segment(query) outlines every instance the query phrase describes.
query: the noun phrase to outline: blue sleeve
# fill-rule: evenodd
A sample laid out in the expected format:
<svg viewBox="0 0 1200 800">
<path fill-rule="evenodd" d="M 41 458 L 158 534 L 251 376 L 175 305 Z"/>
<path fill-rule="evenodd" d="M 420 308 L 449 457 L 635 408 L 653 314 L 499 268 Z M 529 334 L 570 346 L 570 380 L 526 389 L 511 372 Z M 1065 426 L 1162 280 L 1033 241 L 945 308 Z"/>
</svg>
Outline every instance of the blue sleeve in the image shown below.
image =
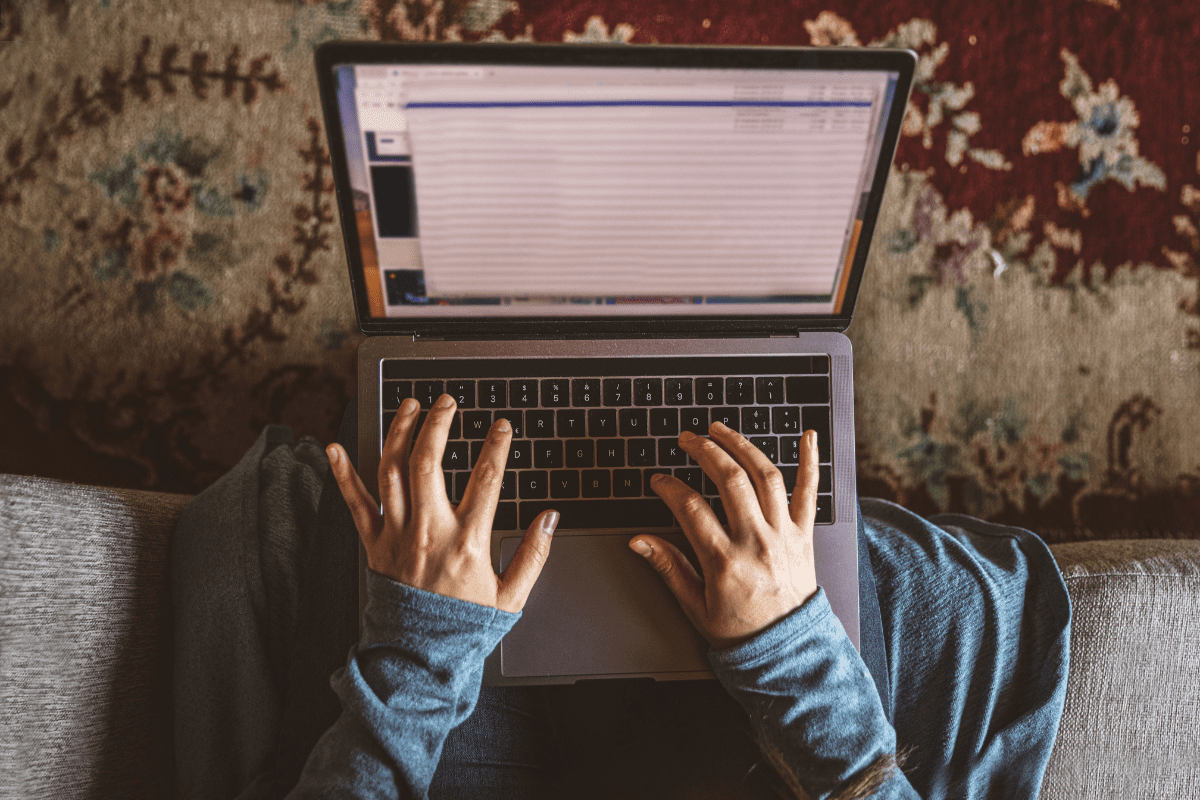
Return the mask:
<svg viewBox="0 0 1200 800">
<path fill-rule="evenodd" d="M 368 596 L 361 640 L 351 650 L 347 666 L 335 673 L 330 681 L 344 708 L 341 717 L 319 740 L 307 762 L 299 783 L 288 797 L 375 797 L 426 798 L 447 734 L 470 715 L 478 699 L 484 660 L 521 615 L 416 589 L 369 571 L 367 581 Z"/>
<path fill-rule="evenodd" d="M 876 786 L 874 798 L 918 798 L 901 771 L 885 769 L 896 750 L 896 733 L 886 718 L 872 677 L 831 609 L 823 588 L 803 605 L 743 645 L 709 653 L 709 661 L 720 682 L 747 712 L 760 749 L 790 789 L 801 788 L 814 800 L 847 791 L 856 781 Z"/>
</svg>

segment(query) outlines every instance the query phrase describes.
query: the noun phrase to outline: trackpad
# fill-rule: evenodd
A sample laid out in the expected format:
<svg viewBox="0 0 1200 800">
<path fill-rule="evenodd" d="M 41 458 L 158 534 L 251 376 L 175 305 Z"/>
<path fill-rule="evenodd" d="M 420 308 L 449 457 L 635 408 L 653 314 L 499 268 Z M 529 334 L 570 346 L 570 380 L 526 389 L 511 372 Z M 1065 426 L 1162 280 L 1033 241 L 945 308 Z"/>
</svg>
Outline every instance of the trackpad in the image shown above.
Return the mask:
<svg viewBox="0 0 1200 800">
<path fill-rule="evenodd" d="M 516 677 L 687 672 L 710 669 L 705 656 L 708 645 L 690 622 L 660 576 L 642 557 L 631 551 L 626 544 L 637 532 L 614 534 L 556 536 L 547 561 L 518 622 L 501 642 L 501 673 L 506 677 Z M 519 536 L 501 539 L 500 553 L 501 569 L 507 566 L 520 542 Z M 683 534 L 656 534 L 682 550 L 695 563 L 691 548 Z"/>
</svg>

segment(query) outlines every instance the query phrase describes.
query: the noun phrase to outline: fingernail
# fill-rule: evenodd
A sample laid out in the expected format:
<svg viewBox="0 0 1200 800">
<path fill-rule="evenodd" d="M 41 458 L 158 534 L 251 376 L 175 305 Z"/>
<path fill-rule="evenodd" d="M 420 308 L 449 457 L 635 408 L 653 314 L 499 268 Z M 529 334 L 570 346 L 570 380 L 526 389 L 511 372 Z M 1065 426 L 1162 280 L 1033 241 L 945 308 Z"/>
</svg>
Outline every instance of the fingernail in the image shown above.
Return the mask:
<svg viewBox="0 0 1200 800">
<path fill-rule="evenodd" d="M 542 532 L 548 535 L 552 535 L 554 532 L 558 523 L 560 516 L 559 512 L 555 511 L 551 511 L 544 516 L 542 521 L 541 528 Z"/>
<path fill-rule="evenodd" d="M 725 424 L 719 421 L 714 421 L 711 426 L 719 432 L 724 432 L 730 430 Z"/>
<path fill-rule="evenodd" d="M 337 464 L 340 460 L 340 454 L 337 448 L 330 447 L 327 451 L 328 458 L 331 464 Z"/>
<path fill-rule="evenodd" d="M 653 485 L 660 481 L 664 473 L 654 473 L 650 478 L 651 485 Z"/>
<path fill-rule="evenodd" d="M 684 431 L 679 435 L 679 439 L 680 443 L 689 441 L 696 438 L 696 434 L 690 431 Z"/>
<path fill-rule="evenodd" d="M 408 398 L 403 401 L 400 410 L 402 414 L 409 415 L 415 413 L 419 407 L 419 402 L 412 398 Z"/>
<path fill-rule="evenodd" d="M 643 540 L 634 540 L 630 543 L 630 547 L 641 556 L 648 557 L 652 554 L 652 548 Z"/>
<path fill-rule="evenodd" d="M 453 404 L 454 400 L 450 395 L 444 394 L 436 401 L 436 407 L 441 408 L 448 408 Z"/>
<path fill-rule="evenodd" d="M 495 422 L 493 426 L 493 430 L 498 433 L 511 432 L 511 427 L 506 419 L 500 419 Z"/>
</svg>

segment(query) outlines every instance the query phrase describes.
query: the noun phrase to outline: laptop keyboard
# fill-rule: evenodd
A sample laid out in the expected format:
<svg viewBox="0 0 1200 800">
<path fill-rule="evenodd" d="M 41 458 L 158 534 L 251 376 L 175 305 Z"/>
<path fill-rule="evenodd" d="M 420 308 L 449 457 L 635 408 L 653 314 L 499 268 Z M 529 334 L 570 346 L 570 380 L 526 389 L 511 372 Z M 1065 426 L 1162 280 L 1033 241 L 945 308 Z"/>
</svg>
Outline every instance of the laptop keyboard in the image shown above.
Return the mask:
<svg viewBox="0 0 1200 800">
<path fill-rule="evenodd" d="M 381 394 L 381 427 L 386 433 L 402 400 L 414 396 L 427 411 L 441 394 L 450 393 L 459 404 L 443 458 L 447 493 L 453 503 L 461 499 L 491 423 L 503 417 L 513 425 L 513 437 L 494 525 L 497 530 L 525 530 L 544 509 L 555 508 L 562 514 L 558 528 L 677 527 L 670 510 L 648 486 L 652 474 L 670 473 L 707 498 L 722 523 L 727 521 L 716 486 L 678 445 L 677 436 L 684 430 L 706 436 L 710 422 L 720 421 L 743 434 L 780 468 L 790 497 L 797 475 L 801 433 L 812 428 L 817 433 L 820 465 L 817 523 L 832 523 L 833 501 L 829 357 L 821 356 L 785 356 L 506 360 L 383 360 Z"/>
</svg>

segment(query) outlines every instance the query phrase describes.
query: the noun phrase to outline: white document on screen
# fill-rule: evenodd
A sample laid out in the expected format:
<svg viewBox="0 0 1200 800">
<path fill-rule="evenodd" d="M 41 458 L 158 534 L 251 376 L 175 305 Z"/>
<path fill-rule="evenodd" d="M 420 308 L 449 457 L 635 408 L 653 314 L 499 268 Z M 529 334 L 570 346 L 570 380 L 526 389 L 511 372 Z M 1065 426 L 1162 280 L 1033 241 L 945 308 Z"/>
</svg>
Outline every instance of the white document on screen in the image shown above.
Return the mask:
<svg viewBox="0 0 1200 800">
<path fill-rule="evenodd" d="M 403 108 L 412 152 L 420 244 L 427 292 L 440 297 L 630 297 L 830 295 L 857 205 L 879 87 L 874 83 L 829 87 L 782 83 L 766 87 L 736 83 L 632 83 L 624 85 L 462 81 L 406 83 Z"/>
</svg>

